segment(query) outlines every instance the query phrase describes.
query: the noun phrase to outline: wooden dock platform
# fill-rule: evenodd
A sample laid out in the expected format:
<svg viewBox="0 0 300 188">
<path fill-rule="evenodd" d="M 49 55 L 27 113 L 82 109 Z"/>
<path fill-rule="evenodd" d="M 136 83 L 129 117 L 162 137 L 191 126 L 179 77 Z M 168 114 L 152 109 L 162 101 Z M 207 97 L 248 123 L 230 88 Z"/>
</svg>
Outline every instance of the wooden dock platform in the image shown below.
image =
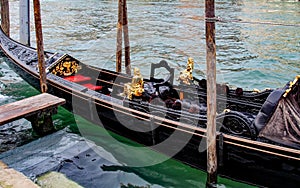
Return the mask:
<svg viewBox="0 0 300 188">
<path fill-rule="evenodd" d="M 31 97 L 18 101 L 0 106 L 0 126 L 18 119 L 25 118 L 30 121 L 35 132 L 40 135 L 44 135 L 50 133 L 54 131 L 54 127 L 52 122 L 52 118 L 51 116 L 57 112 L 57 107 L 65 103 L 65 99 L 60 98 L 47 93 L 43 93 L 38 95 Z"/>
<path fill-rule="evenodd" d="M 8 167 L 6 164 L 1 161 L 0 162 L 0 187 L 6 188 L 4 187 L 19 188 L 37 188 L 41 187 L 31 181 L 30 179 L 23 174 L 13 169 Z"/>
</svg>

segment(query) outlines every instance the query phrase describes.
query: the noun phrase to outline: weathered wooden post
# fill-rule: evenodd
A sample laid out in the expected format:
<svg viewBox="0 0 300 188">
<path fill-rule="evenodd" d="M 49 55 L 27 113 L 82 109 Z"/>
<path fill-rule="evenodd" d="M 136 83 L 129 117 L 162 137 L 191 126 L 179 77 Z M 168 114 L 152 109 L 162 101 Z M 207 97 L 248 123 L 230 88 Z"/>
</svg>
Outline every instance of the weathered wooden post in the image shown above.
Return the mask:
<svg viewBox="0 0 300 188">
<path fill-rule="evenodd" d="M 43 44 L 42 25 L 41 18 L 40 1 L 38 0 L 33 0 L 34 6 L 34 15 L 36 34 L 37 49 L 38 57 L 38 63 L 40 78 L 41 92 L 47 92 L 46 76 L 45 67 L 45 63 L 44 48 Z"/>
<path fill-rule="evenodd" d="M 20 18 L 20 34 L 19 32 L 20 38 L 20 43 L 30 46 L 30 5 L 30 1 L 28 0 L 20 0 L 19 4 L 20 6 L 19 12 Z"/>
<path fill-rule="evenodd" d="M 130 58 L 130 47 L 128 31 L 128 27 L 127 10 L 127 4 L 126 0 L 124 0 L 123 7 L 123 31 L 124 37 L 125 53 L 125 61 L 126 73 L 130 75 L 131 75 L 131 71 Z"/>
<path fill-rule="evenodd" d="M 2 0 L 0 1 L 1 5 L 1 26 L 4 32 L 7 36 L 10 36 L 10 26 L 9 9 L 9 0 Z"/>
<path fill-rule="evenodd" d="M 123 0 L 119 0 L 118 3 L 118 15 L 117 32 L 117 41 L 116 58 L 116 70 L 117 72 L 121 72 L 122 62 L 122 32 L 123 26 L 122 28 L 123 22 Z"/>
<path fill-rule="evenodd" d="M 117 72 L 121 72 L 122 66 L 122 42 L 123 40 L 122 35 L 122 31 L 124 36 L 125 54 L 125 63 L 126 73 L 130 75 L 131 75 L 130 56 L 130 48 L 128 31 L 128 27 L 127 10 L 127 5 L 126 0 L 119 0 L 118 3 L 118 14 L 117 33 L 117 42 L 116 61 L 116 70 Z"/>
<path fill-rule="evenodd" d="M 217 169 L 216 134 L 216 55 L 215 32 L 215 19 L 214 0 L 205 0 L 205 11 L 206 21 L 205 19 L 206 27 L 206 48 L 207 78 L 207 173 L 208 171 L 206 187 L 216 187 L 217 181 Z"/>
</svg>

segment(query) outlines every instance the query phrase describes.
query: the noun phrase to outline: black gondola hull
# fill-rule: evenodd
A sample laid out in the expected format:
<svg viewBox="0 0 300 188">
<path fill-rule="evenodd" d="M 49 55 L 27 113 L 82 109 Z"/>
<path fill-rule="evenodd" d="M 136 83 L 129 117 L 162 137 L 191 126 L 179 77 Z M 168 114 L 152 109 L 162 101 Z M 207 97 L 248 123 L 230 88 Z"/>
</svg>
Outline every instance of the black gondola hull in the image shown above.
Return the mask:
<svg viewBox="0 0 300 188">
<path fill-rule="evenodd" d="M 59 97 L 66 99 L 65 108 L 108 130 L 128 138 L 141 144 L 152 148 L 157 151 L 168 155 L 172 152 L 172 157 L 190 166 L 206 171 L 207 155 L 204 148 L 206 138 L 205 133 L 205 129 L 198 127 L 188 125 L 192 123 L 187 120 L 198 121 L 198 119 L 183 118 L 177 121 L 149 114 L 145 111 L 141 111 L 130 108 L 128 103 L 116 98 L 92 91 L 82 86 L 75 83 L 69 82 L 48 72 L 47 77 L 48 92 Z M 282 187 L 283 185 L 289 187 L 299 187 L 300 183 L 300 150 L 292 149 L 233 136 L 218 134 L 217 140 L 218 158 L 218 174 L 222 176 L 256 185 L 270 187 Z M 40 89 L 38 72 L 33 67 L 28 65 L 23 61 L 19 59 L 9 51 L 8 44 L 9 40 L 2 32 L 1 37 L 1 46 L 2 50 L 9 59 L 7 62 L 11 68 L 27 82 L 38 90 Z M 188 141 L 183 141 L 179 139 L 174 139 L 168 142 L 168 148 L 150 147 L 165 142 L 176 133 Z M 20 48 L 24 48 L 20 43 L 11 42 Z M 175 146 L 184 145 L 179 151 Z M 160 112 L 164 114 L 169 113 L 161 109 Z M 159 113 L 152 109 L 153 114 Z M 126 121 L 129 125 L 123 125 Z M 35 52 L 31 49 L 31 53 Z M 178 117 L 186 117 L 183 115 Z"/>
</svg>

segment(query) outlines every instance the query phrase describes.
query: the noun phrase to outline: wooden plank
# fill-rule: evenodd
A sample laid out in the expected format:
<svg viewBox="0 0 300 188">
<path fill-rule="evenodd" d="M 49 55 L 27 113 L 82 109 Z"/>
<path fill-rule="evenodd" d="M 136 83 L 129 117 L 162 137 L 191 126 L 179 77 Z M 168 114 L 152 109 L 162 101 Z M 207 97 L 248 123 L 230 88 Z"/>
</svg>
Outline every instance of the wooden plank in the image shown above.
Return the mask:
<svg viewBox="0 0 300 188">
<path fill-rule="evenodd" d="M 18 101 L 0 106 L 0 125 L 6 124 L 6 123 L 35 114 L 42 110 L 54 108 L 65 103 L 65 99 L 59 98 L 55 96 L 51 95 L 47 93 L 43 93 L 35 96 Z"/>
</svg>

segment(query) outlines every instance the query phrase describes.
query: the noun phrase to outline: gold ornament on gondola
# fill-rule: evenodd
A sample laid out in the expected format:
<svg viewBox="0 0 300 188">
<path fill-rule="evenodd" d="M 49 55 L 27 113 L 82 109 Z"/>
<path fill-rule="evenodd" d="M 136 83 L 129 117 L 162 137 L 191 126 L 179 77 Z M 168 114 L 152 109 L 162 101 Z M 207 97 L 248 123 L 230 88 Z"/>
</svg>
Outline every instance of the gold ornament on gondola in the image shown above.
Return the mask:
<svg viewBox="0 0 300 188">
<path fill-rule="evenodd" d="M 298 82 L 300 78 L 300 75 L 297 75 L 294 80 L 294 81 L 289 83 L 289 88 L 287 89 L 286 90 L 283 96 L 283 97 L 287 97 L 290 92 L 291 92 L 293 88 Z"/>
<path fill-rule="evenodd" d="M 133 96 L 140 97 L 144 91 L 144 83 L 143 78 L 140 72 L 139 68 L 134 68 L 134 75 L 131 83 L 128 83 L 124 84 L 124 93 L 123 91 L 122 95 L 127 97 L 131 101 Z"/>
<path fill-rule="evenodd" d="M 190 84 L 193 79 L 192 72 L 194 68 L 194 62 L 193 58 L 189 57 L 191 58 L 188 58 L 187 65 L 186 69 L 184 71 L 180 72 L 180 75 L 178 80 L 182 83 L 189 85 L 190 85 Z"/>
<path fill-rule="evenodd" d="M 70 57 L 67 57 L 63 59 L 57 64 L 56 64 L 54 68 L 52 68 L 51 73 L 56 75 L 59 76 L 69 76 L 74 74 L 78 72 L 81 68 L 81 67 L 78 62 Z"/>
</svg>

